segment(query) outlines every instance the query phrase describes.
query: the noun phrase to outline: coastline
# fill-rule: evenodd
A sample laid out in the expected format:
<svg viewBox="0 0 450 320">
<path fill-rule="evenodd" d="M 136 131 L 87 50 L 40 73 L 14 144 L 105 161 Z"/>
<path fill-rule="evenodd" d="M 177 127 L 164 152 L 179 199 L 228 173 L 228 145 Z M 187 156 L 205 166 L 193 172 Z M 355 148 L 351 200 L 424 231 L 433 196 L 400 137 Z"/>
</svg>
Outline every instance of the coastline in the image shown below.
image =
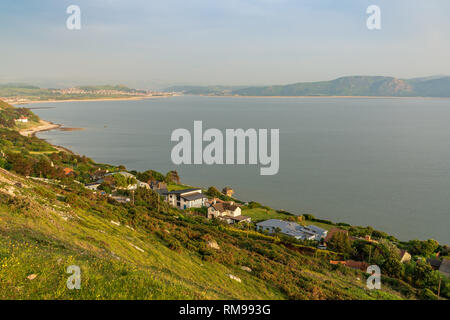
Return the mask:
<svg viewBox="0 0 450 320">
<path fill-rule="evenodd" d="M 233 95 L 218 95 L 196 94 L 185 94 L 183 95 L 190 96 L 216 97 L 223 98 L 265 98 L 269 99 L 290 98 L 297 98 L 301 99 L 310 98 L 321 99 L 319 98 L 355 99 L 403 99 L 407 100 L 412 99 L 435 100 L 449 100 L 450 97 L 420 97 L 422 96 L 414 97 L 388 96 L 255 96 Z"/>
<path fill-rule="evenodd" d="M 57 100 L 53 99 L 49 100 L 40 100 L 20 101 L 16 101 L 14 100 L 6 102 L 13 105 L 15 105 L 38 104 L 43 103 L 76 102 L 80 102 L 101 101 L 119 101 L 132 100 L 130 101 L 137 100 L 141 100 L 171 97 L 173 95 L 169 95 L 165 96 L 149 96 L 135 97 L 137 96 L 130 97 L 126 97 L 104 98 L 99 98 L 77 99 L 65 99 Z"/>
<path fill-rule="evenodd" d="M 35 135 L 37 132 L 48 131 L 60 128 L 63 125 L 59 124 L 55 124 L 51 122 L 43 120 L 39 120 L 40 125 L 35 127 L 19 130 L 19 133 L 24 136 L 30 137 Z"/>
</svg>

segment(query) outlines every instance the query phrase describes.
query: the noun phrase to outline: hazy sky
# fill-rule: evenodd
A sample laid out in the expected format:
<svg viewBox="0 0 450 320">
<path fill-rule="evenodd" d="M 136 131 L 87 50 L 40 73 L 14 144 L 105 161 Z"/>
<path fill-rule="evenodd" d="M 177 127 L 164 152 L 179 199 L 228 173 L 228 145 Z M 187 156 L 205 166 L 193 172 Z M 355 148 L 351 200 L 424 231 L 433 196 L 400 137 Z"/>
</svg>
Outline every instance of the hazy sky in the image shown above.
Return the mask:
<svg viewBox="0 0 450 320">
<path fill-rule="evenodd" d="M 345 75 L 390 75 L 400 77 L 411 77 L 450 73 L 450 0 L 212 0 L 207 1 L 193 0 L 41 0 L 0 0 L 0 82 L 19 81 L 44 85 L 59 85 L 109 83 L 121 83 L 142 88 L 158 88 L 173 84 L 282 84 L 303 81 L 327 80 Z M 371 3 L 381 7 L 382 30 L 372 32 L 366 28 L 366 9 Z M 81 7 L 81 30 L 71 31 L 66 28 L 67 8 L 71 3 Z"/>
</svg>

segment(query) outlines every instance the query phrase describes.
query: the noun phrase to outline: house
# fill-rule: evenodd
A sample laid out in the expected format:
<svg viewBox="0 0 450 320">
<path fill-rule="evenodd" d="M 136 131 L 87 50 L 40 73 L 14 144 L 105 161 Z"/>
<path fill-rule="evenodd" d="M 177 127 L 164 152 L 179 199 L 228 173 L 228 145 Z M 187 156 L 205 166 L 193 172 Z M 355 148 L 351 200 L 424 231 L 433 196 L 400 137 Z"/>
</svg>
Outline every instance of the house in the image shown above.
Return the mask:
<svg viewBox="0 0 450 320">
<path fill-rule="evenodd" d="M 450 260 L 444 258 L 444 259 L 441 264 L 439 270 L 440 273 L 449 278 L 450 278 Z"/>
<path fill-rule="evenodd" d="M 85 188 L 90 189 L 88 190 L 96 191 L 100 185 L 100 183 L 95 183 L 96 182 L 92 183 L 89 183 L 85 185 Z"/>
<path fill-rule="evenodd" d="M 21 118 L 15 119 L 15 122 L 27 123 L 28 122 L 28 118 L 23 116 L 19 117 Z"/>
<path fill-rule="evenodd" d="M 207 198 L 202 194 L 202 189 L 198 188 L 190 188 L 192 189 L 174 190 L 167 193 L 166 200 L 171 206 L 176 207 L 180 209 L 195 208 L 199 208 L 205 206 Z"/>
<path fill-rule="evenodd" d="M 63 171 L 66 176 L 67 176 L 74 173 L 73 169 L 71 168 L 64 168 Z"/>
<path fill-rule="evenodd" d="M 121 172 L 113 172 L 105 174 L 104 176 L 109 176 L 117 174 L 119 174 L 127 178 L 132 178 L 136 179 L 136 178 L 133 174 L 123 171 L 119 171 Z"/>
<path fill-rule="evenodd" d="M 157 190 L 166 189 L 167 191 L 167 184 L 161 181 L 149 180 L 148 183 L 150 187 L 150 189 L 155 191 Z"/>
<path fill-rule="evenodd" d="M 164 198 L 165 200 L 167 197 L 168 192 L 167 185 L 167 184 L 161 181 L 149 180 L 148 182 L 150 189 L 154 191 Z"/>
<path fill-rule="evenodd" d="M 229 216 L 233 217 L 240 216 L 241 214 L 241 208 L 238 206 L 233 203 L 235 202 L 220 202 L 218 203 L 214 203 L 209 207 L 208 208 L 208 218 L 212 218 L 213 217 L 215 218 L 223 216 Z"/>
<path fill-rule="evenodd" d="M 234 190 L 230 187 L 226 187 L 224 188 L 223 188 L 222 192 L 225 196 L 230 197 L 232 197 L 234 193 Z"/>
<path fill-rule="evenodd" d="M 121 196 L 111 196 L 111 198 L 120 203 L 126 203 L 130 202 L 130 198 L 129 197 Z"/>
<path fill-rule="evenodd" d="M 296 223 L 282 220 L 274 219 L 270 219 L 265 221 L 257 223 L 257 229 L 261 231 L 264 230 L 268 231 L 270 235 L 271 234 L 278 232 L 286 235 L 291 236 L 299 240 L 316 240 L 317 234 L 311 230 L 307 229 L 304 227 Z"/>
<path fill-rule="evenodd" d="M 442 262 L 440 261 L 442 260 L 436 259 L 427 259 L 426 261 L 433 269 L 434 270 L 439 270 Z"/>
<path fill-rule="evenodd" d="M 400 250 L 400 262 L 402 263 L 406 263 L 410 261 L 411 259 L 411 255 L 405 250 Z"/>
<path fill-rule="evenodd" d="M 305 229 L 309 231 L 313 232 L 316 234 L 316 238 L 315 240 L 319 241 L 327 237 L 328 231 L 322 228 L 318 227 L 314 225 L 307 225 L 309 226 L 304 226 L 304 230 Z"/>
<path fill-rule="evenodd" d="M 239 223 L 243 222 L 247 222 L 247 223 L 251 222 L 251 218 L 246 216 L 241 215 L 241 208 L 236 205 L 232 201 L 228 202 L 215 202 L 213 199 L 213 203 L 208 207 L 208 219 L 214 218 L 219 219 L 225 221 L 229 224 Z"/>
<path fill-rule="evenodd" d="M 143 188 L 150 189 L 150 188 L 149 184 L 138 180 L 137 185 L 139 186 L 137 187 Z"/>
</svg>

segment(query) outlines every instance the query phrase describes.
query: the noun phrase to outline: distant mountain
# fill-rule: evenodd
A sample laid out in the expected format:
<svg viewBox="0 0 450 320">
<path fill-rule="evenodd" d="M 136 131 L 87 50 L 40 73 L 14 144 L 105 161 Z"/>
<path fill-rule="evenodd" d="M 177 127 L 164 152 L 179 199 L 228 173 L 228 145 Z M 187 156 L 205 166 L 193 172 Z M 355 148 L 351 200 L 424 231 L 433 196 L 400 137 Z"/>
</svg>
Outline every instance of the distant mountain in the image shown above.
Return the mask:
<svg viewBox="0 0 450 320">
<path fill-rule="evenodd" d="M 168 88 L 168 90 L 182 92 L 189 94 L 224 95 L 255 96 L 384 96 L 407 97 L 419 96 L 428 97 L 450 97 L 450 76 L 437 76 L 424 78 L 404 79 L 400 79 L 392 77 L 376 76 L 348 76 L 329 81 L 311 82 L 304 82 L 285 85 L 261 86 L 249 87 L 215 86 L 180 86 Z"/>
</svg>

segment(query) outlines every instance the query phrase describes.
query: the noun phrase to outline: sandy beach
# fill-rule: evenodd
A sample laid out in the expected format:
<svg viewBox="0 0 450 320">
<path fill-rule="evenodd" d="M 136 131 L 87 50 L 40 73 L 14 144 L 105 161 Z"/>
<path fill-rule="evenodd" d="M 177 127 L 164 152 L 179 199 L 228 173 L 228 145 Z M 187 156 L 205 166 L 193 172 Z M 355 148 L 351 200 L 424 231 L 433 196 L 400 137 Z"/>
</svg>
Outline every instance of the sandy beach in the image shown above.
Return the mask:
<svg viewBox="0 0 450 320">
<path fill-rule="evenodd" d="M 40 125 L 36 126 L 36 127 L 24 129 L 19 131 L 20 134 L 24 136 L 33 136 L 35 133 L 43 131 L 48 131 L 54 129 L 60 128 L 62 126 L 59 124 L 55 124 L 51 122 L 43 120 L 40 120 Z"/>
</svg>

